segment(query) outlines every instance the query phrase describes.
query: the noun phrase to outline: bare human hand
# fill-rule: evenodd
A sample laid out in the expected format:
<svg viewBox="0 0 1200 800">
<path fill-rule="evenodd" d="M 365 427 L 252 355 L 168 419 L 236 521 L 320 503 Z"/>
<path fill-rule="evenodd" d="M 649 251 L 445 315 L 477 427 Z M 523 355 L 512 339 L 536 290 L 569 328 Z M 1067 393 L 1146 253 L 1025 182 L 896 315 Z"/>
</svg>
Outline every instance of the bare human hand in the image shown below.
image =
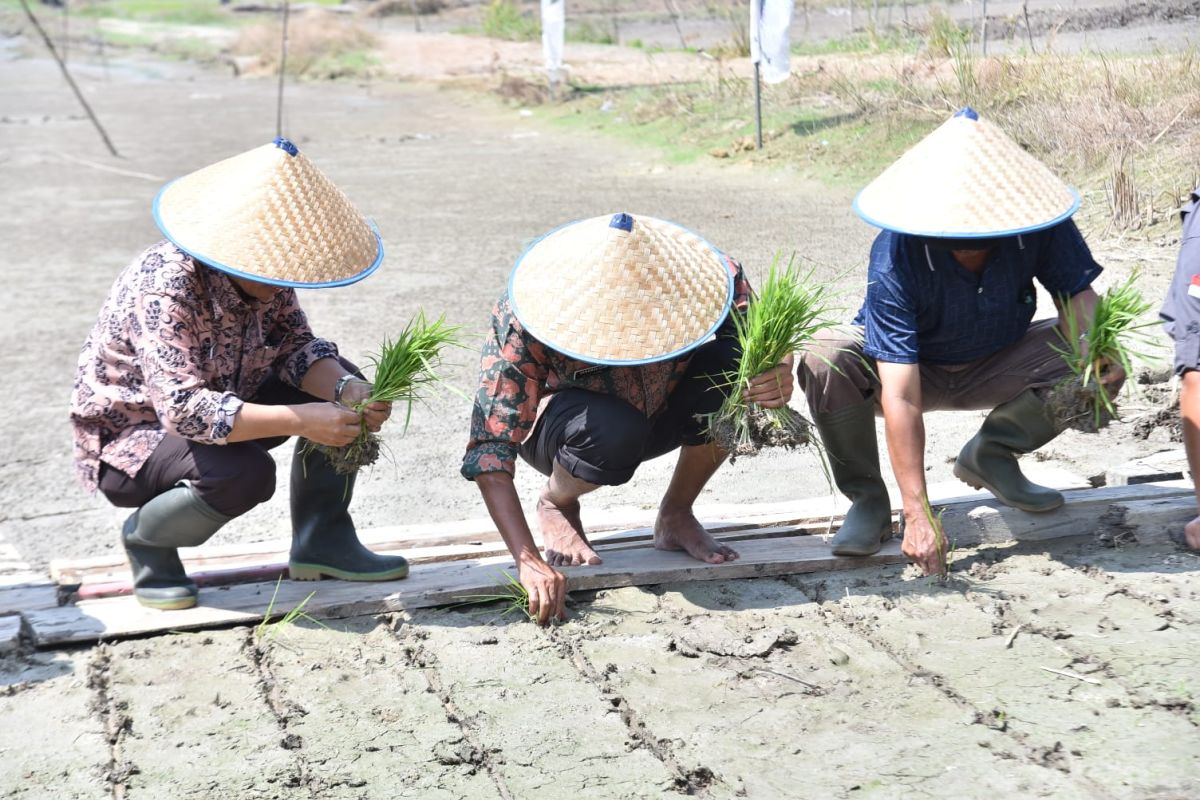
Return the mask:
<svg viewBox="0 0 1200 800">
<path fill-rule="evenodd" d="M 348 408 L 361 410 L 362 418 L 370 432 L 377 433 L 390 416 L 392 409 L 392 402 L 373 402 L 366 405 L 362 405 L 368 399 L 373 388 L 372 383 L 357 378 L 348 381 L 342 390 L 340 403 Z"/>
<path fill-rule="evenodd" d="M 544 626 L 553 618 L 564 620 L 568 617 L 565 604 L 567 592 L 567 578 L 539 558 L 530 558 L 520 562 L 518 569 L 519 580 L 529 594 L 528 612 L 539 624 Z"/>
<path fill-rule="evenodd" d="M 913 513 L 905 512 L 905 521 L 902 552 L 928 576 L 944 574 L 946 559 L 946 542 L 944 534 L 940 529 L 940 522 L 932 522 L 923 509 Z"/>
<path fill-rule="evenodd" d="M 353 441 L 359 434 L 361 430 L 359 415 L 346 407 L 334 403 L 324 402 L 316 402 L 297 405 L 292 407 L 300 419 L 300 435 L 318 444 L 341 448 Z"/>
<path fill-rule="evenodd" d="M 743 399 L 764 408 L 779 408 L 785 406 L 791 398 L 794 387 L 793 369 L 794 365 L 794 356 L 790 354 L 778 365 L 752 378 L 743 393 Z"/>
</svg>

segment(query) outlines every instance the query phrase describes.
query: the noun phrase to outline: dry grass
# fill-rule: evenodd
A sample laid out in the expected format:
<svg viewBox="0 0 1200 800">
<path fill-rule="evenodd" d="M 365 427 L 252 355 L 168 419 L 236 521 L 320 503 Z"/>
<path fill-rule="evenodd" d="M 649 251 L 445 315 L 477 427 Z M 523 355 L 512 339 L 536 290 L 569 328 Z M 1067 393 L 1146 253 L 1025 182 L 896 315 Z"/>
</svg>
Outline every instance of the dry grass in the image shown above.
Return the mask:
<svg viewBox="0 0 1200 800">
<path fill-rule="evenodd" d="M 289 75 L 317 79 L 332 79 L 370 74 L 379 63 L 373 51 L 377 44 L 376 37 L 353 20 L 325 13 L 318 10 L 294 14 L 289 21 L 286 70 Z M 233 48 L 234 55 L 255 57 L 260 71 L 268 74 L 278 72 L 280 53 L 281 21 L 272 21 L 245 28 Z"/>
</svg>

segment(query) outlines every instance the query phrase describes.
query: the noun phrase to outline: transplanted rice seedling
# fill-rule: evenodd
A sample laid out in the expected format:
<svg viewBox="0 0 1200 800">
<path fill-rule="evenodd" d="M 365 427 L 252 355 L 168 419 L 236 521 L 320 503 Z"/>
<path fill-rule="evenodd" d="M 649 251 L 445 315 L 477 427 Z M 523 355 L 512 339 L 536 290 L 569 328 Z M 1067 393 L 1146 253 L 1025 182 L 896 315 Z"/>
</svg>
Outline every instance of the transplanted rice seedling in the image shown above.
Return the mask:
<svg viewBox="0 0 1200 800">
<path fill-rule="evenodd" d="M 506 570 L 498 581 L 494 591 L 485 593 L 464 595 L 459 598 L 460 602 L 450 607 L 456 607 L 481 603 L 502 602 L 501 616 L 507 616 L 513 614 L 523 616 L 528 620 L 534 620 L 535 616 L 529 612 L 529 593 L 519 580 Z"/>
<path fill-rule="evenodd" d="M 944 533 L 943 517 L 945 509 L 941 508 L 935 511 L 928 500 L 928 496 L 924 496 L 923 501 L 924 513 L 935 535 L 935 542 L 938 553 L 938 570 L 936 575 L 941 582 L 946 582 L 949 577 L 949 559 L 953 549 L 949 544 Z"/>
<path fill-rule="evenodd" d="M 832 327 L 835 323 L 829 319 L 831 295 L 829 284 L 814 280 L 812 269 L 803 275 L 793 259 L 782 269 L 777 256 L 765 283 L 744 314 L 733 312 L 733 319 L 742 354 L 737 373 L 727 375 L 730 392 L 722 406 L 708 421 L 710 434 L 716 443 L 734 457 L 754 455 L 764 446 L 793 448 L 817 442 L 810 423 L 791 407 L 768 409 L 749 405 L 742 397 L 742 391 L 752 378 L 778 365 L 788 356 L 807 347 L 821 330 Z"/>
<path fill-rule="evenodd" d="M 1157 320 L 1144 318 L 1152 306 L 1135 286 L 1140 275 L 1134 273 L 1123 283 L 1108 290 L 1098 299 L 1090 327 L 1081 334 L 1081 322 L 1068 300 L 1061 300 L 1067 331 L 1063 346 L 1053 346 L 1069 367 L 1072 375 L 1050 391 L 1047 403 L 1060 429 L 1072 428 L 1084 432 L 1095 433 L 1118 416 L 1117 407 L 1100 380 L 1109 364 L 1120 365 L 1128 376 L 1133 374 L 1133 359 L 1148 359 L 1147 350 L 1156 345 L 1145 329 L 1159 324 Z"/>
<path fill-rule="evenodd" d="M 373 368 L 373 385 L 370 395 L 353 409 L 361 414 L 366 405 L 376 402 L 406 403 L 405 429 L 410 421 L 414 402 L 422 399 L 430 384 L 443 383 L 438 371 L 442 365 L 442 352 L 445 348 L 462 346 L 457 337 L 459 328 L 447 325 L 443 316 L 430 323 L 421 310 L 397 338 L 384 340 L 379 353 L 370 358 Z M 310 449 L 326 454 L 338 474 L 352 474 L 362 467 L 373 463 L 380 457 L 381 439 L 368 430 L 364 419 L 358 437 L 348 445 L 340 448 L 310 443 Z"/>
</svg>

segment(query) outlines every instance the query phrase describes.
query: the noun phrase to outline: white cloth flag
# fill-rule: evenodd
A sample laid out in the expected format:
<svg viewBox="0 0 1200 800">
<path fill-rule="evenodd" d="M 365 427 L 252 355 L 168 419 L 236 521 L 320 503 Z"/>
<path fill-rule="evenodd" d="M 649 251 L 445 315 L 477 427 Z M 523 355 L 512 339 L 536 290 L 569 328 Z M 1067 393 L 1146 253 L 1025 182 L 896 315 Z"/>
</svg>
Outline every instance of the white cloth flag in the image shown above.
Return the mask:
<svg viewBox="0 0 1200 800">
<path fill-rule="evenodd" d="M 563 52 L 565 29 L 565 0 L 541 0 L 542 42 L 546 68 L 551 74 L 552 78 L 556 78 L 558 71 L 563 67 Z"/>
<path fill-rule="evenodd" d="M 773 84 L 785 81 L 790 74 L 789 51 L 790 47 L 789 30 L 795 0 L 750 0 L 751 10 L 750 39 L 752 63 L 760 64 L 761 77 L 765 82 Z"/>
</svg>

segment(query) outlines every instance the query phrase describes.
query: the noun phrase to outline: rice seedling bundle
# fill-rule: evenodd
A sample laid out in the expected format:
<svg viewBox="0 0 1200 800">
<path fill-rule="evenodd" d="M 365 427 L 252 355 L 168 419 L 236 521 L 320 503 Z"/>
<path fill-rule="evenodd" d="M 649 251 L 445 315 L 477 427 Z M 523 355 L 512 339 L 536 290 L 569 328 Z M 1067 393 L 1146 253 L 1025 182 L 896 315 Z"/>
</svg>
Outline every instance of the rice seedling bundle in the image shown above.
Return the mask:
<svg viewBox="0 0 1200 800">
<path fill-rule="evenodd" d="M 1081 322 L 1067 298 L 1060 301 L 1067 329 L 1063 346 L 1054 348 L 1066 362 L 1071 375 L 1048 393 L 1047 404 L 1060 431 L 1069 428 L 1090 433 L 1096 432 L 1118 417 L 1117 405 L 1101 381 L 1109 365 L 1120 365 L 1128 376 L 1133 374 L 1133 361 L 1150 359 L 1148 351 L 1156 344 L 1146 330 L 1159 322 L 1145 319 L 1152 306 L 1135 286 L 1139 276 L 1135 273 L 1124 282 L 1101 295 L 1095 307 L 1092 321 L 1086 332 L 1081 332 Z"/>
<path fill-rule="evenodd" d="M 821 330 L 832 327 L 834 323 L 828 319 L 831 298 L 829 285 L 815 281 L 811 270 L 802 275 L 794 259 L 781 269 L 777 256 L 766 281 L 744 314 L 732 312 L 741 354 L 738 370 L 726 376 L 729 393 L 721 407 L 708 421 L 710 437 L 733 457 L 754 455 L 763 447 L 785 447 L 789 449 L 817 442 L 811 424 L 789 406 L 767 410 L 749 403 L 741 396 L 751 379 L 775 367 L 791 354 L 807 348 Z"/>
<path fill-rule="evenodd" d="M 373 386 L 368 397 L 352 408 L 361 415 L 367 406 L 374 402 L 406 403 L 405 429 L 411 419 L 413 403 L 423 398 L 430 384 L 443 383 L 438 371 L 442 365 L 442 353 L 445 348 L 462 346 L 457 337 L 459 328 L 447 325 L 443 316 L 430 323 L 421 310 L 397 337 L 383 342 L 378 353 L 369 358 L 373 368 Z M 338 474 L 350 475 L 378 460 L 381 448 L 380 437 L 369 431 L 363 418 L 358 438 L 342 448 L 310 443 L 310 448 L 327 455 Z"/>
</svg>

